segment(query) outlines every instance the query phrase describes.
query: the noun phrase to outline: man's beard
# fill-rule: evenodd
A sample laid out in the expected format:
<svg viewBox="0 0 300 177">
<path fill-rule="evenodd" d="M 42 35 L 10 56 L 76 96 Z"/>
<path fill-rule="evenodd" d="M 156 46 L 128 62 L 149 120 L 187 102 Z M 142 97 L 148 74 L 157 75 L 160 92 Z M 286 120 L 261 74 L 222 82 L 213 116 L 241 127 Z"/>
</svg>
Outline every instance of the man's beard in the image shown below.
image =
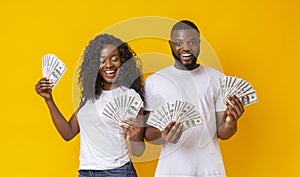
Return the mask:
<svg viewBox="0 0 300 177">
<path fill-rule="evenodd" d="M 180 61 L 180 56 L 177 56 L 173 51 L 172 49 L 172 54 L 175 59 L 175 63 L 176 61 L 180 66 L 182 68 L 187 70 L 191 70 L 195 69 L 198 65 L 196 64 L 198 55 L 199 55 L 198 53 L 197 56 L 196 56 L 192 54 L 193 56 L 192 62 L 189 64 L 183 64 L 181 60 Z"/>
</svg>

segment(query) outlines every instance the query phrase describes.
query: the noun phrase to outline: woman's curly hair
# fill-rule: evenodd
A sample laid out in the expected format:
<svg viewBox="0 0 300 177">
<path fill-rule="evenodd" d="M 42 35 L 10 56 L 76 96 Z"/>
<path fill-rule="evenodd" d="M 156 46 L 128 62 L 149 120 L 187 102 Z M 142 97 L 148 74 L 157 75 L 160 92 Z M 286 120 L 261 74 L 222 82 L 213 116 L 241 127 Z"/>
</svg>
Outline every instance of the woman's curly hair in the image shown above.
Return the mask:
<svg viewBox="0 0 300 177">
<path fill-rule="evenodd" d="M 102 50 L 104 46 L 108 44 L 116 46 L 119 49 L 122 65 L 121 65 L 118 77 L 116 81 L 119 85 L 134 89 L 138 93 L 142 96 L 142 71 L 141 60 L 137 57 L 135 53 L 126 42 L 123 42 L 119 39 L 111 35 L 105 34 L 100 34 L 90 41 L 88 46 L 86 48 L 82 57 L 83 61 L 80 68 L 78 81 L 81 91 L 81 105 L 85 103 L 88 100 L 94 100 L 99 98 L 101 94 L 103 89 L 102 84 L 103 80 L 99 73 L 100 59 L 100 50 Z"/>
</svg>

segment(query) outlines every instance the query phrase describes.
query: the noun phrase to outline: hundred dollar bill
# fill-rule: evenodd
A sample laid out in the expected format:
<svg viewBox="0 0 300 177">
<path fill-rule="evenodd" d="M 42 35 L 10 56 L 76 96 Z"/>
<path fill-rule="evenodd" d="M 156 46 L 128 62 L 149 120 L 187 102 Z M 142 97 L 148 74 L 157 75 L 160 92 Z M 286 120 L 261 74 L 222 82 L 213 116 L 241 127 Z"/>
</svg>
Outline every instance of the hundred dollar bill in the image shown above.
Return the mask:
<svg viewBox="0 0 300 177">
<path fill-rule="evenodd" d="M 53 54 L 47 54 L 43 56 L 42 61 L 42 71 L 43 77 L 45 77 L 49 78 L 51 82 L 53 82 L 52 90 L 55 86 L 56 86 L 58 82 L 66 70 L 66 67 L 64 63 Z"/>
<path fill-rule="evenodd" d="M 184 131 L 189 128 L 200 125 L 204 124 L 203 123 L 202 119 L 199 117 L 198 118 L 190 119 L 183 122 L 182 123 L 183 126 L 182 131 Z"/>
<path fill-rule="evenodd" d="M 124 119 L 132 118 L 136 118 L 142 106 L 142 100 L 136 99 L 138 98 L 133 97 L 133 100 L 129 103 L 127 103 L 125 104 L 129 104 L 127 108 L 124 110 L 125 112 L 123 116 Z"/>
<path fill-rule="evenodd" d="M 239 100 L 241 101 L 243 106 L 247 106 L 254 103 L 258 102 L 258 99 L 255 91 L 251 92 L 253 93 L 248 93 L 244 95 L 239 96 Z"/>
<path fill-rule="evenodd" d="M 151 126 L 160 130 L 161 131 L 163 131 L 164 130 L 166 126 L 163 125 L 158 122 L 156 122 L 150 119 L 150 120 L 147 121 L 147 124 Z"/>
<path fill-rule="evenodd" d="M 102 113 L 103 115 L 114 122 L 118 123 L 119 125 L 123 125 L 123 124 L 127 122 L 125 121 L 131 118 L 136 118 L 143 104 L 142 100 L 134 97 L 134 96 L 125 95 L 121 95 L 121 96 L 116 97 L 111 101 L 106 104 Z"/>
<path fill-rule="evenodd" d="M 55 89 L 53 88 L 57 85 L 58 81 L 59 81 L 66 70 L 66 68 L 64 64 L 62 63 L 57 63 L 57 65 L 55 67 L 48 76 L 48 78 L 49 78 L 52 83 L 53 81 L 53 85 L 52 89 Z"/>
<path fill-rule="evenodd" d="M 175 121 L 180 122 L 184 125 L 184 131 L 192 126 L 197 126 L 203 124 L 203 121 L 199 113 L 195 110 L 195 106 L 185 101 L 174 100 L 176 101 L 171 101 L 166 103 L 166 105 L 162 105 L 157 109 L 155 111 L 151 112 L 146 123 L 151 126 L 152 126 L 161 130 L 161 131 L 165 129 L 165 128 L 171 121 Z"/>
<path fill-rule="evenodd" d="M 242 103 L 245 106 L 249 105 L 258 101 L 256 93 L 256 91 L 255 91 L 250 83 L 240 78 L 238 78 L 234 76 L 226 76 L 222 79 L 220 78 L 221 91 L 224 101 L 224 105 L 227 101 L 231 106 L 233 106 L 229 100 L 227 98 L 228 95 L 235 95 Z"/>
</svg>

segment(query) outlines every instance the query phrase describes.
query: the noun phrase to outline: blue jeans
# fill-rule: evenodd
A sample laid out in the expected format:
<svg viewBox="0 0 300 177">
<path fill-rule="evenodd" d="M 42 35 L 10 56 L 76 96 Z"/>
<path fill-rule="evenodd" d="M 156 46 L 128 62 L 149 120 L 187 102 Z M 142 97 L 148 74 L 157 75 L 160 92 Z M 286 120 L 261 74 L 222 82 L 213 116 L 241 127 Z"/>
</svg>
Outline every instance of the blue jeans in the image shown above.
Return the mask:
<svg viewBox="0 0 300 177">
<path fill-rule="evenodd" d="M 137 175 L 134 167 L 132 163 L 133 162 L 129 162 L 124 165 L 120 167 L 112 169 L 106 170 L 79 170 L 79 176 L 77 177 L 107 177 L 111 176 L 116 177 L 137 177 Z"/>
</svg>

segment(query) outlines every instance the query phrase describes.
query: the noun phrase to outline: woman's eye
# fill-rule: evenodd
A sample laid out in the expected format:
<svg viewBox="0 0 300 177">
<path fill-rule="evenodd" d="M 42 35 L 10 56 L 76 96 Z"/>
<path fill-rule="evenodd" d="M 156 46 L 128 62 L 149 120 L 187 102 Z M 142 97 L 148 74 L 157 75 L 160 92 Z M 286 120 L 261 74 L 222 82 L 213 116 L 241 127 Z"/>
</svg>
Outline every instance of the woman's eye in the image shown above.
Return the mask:
<svg viewBox="0 0 300 177">
<path fill-rule="evenodd" d="M 101 64 L 104 64 L 105 62 L 105 57 L 100 57 L 99 60 Z"/>
<path fill-rule="evenodd" d="M 118 57 L 113 57 L 111 60 L 114 62 L 118 61 L 120 58 Z"/>
<path fill-rule="evenodd" d="M 100 63 L 103 64 L 105 63 L 105 60 L 100 60 Z"/>
</svg>

